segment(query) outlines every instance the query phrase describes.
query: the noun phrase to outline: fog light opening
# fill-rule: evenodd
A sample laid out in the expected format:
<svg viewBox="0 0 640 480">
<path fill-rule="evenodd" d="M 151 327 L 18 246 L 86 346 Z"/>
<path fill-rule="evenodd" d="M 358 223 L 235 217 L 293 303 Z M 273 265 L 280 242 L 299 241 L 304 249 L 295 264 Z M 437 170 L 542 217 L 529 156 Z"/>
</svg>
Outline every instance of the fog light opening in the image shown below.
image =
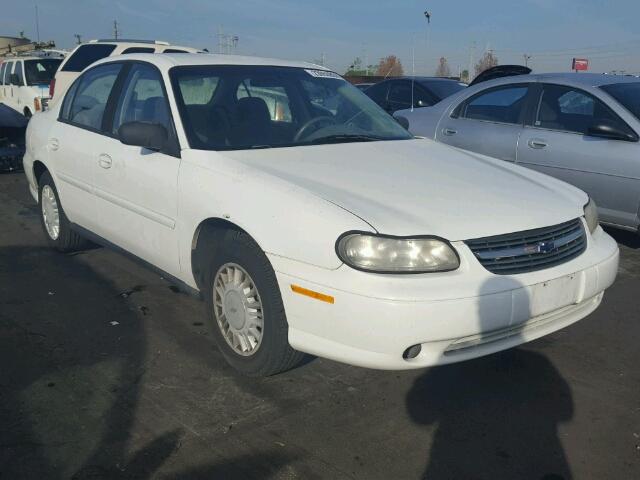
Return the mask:
<svg viewBox="0 0 640 480">
<path fill-rule="evenodd" d="M 420 354 L 421 350 L 421 345 L 417 344 L 406 349 L 403 354 L 403 358 L 406 360 L 414 359 L 415 358 Z"/>
</svg>

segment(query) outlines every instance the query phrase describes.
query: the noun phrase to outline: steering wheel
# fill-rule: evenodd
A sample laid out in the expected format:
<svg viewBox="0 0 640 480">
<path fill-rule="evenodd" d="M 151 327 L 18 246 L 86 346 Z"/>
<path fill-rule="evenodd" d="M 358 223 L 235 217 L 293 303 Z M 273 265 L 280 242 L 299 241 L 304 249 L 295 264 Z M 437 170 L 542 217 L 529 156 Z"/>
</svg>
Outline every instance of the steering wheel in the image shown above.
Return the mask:
<svg viewBox="0 0 640 480">
<path fill-rule="evenodd" d="M 310 128 L 315 125 L 323 122 L 327 122 L 329 124 L 337 124 L 336 120 L 332 117 L 328 116 L 319 116 L 310 119 L 302 125 L 295 135 L 293 141 L 296 142 L 305 136 Z"/>
</svg>

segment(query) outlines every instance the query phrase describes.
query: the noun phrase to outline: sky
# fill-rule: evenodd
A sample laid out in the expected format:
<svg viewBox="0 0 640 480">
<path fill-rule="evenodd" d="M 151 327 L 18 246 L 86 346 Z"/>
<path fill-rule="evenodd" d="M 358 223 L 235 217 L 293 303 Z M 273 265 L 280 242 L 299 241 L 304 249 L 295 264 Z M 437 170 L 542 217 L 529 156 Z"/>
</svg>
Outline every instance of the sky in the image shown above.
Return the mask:
<svg viewBox="0 0 640 480">
<path fill-rule="evenodd" d="M 524 62 L 523 54 L 530 55 L 529 65 L 537 72 L 569 71 L 572 57 L 589 57 L 592 71 L 601 72 L 614 70 L 640 74 L 640 0 L 484 0 L 478 1 L 350 0 L 37 0 L 6 0 L 0 20 L 0 35 L 16 35 L 21 31 L 32 39 L 37 38 L 34 5 L 38 4 L 40 40 L 54 40 L 59 47 L 68 48 L 74 45 L 76 32 L 84 40 L 113 37 L 113 19 L 118 21 L 121 37 L 165 40 L 175 44 L 205 48 L 217 53 L 219 32 L 239 36 L 236 53 L 320 62 L 323 58 L 326 65 L 342 74 L 357 56 L 375 65 L 382 56 L 393 54 L 399 57 L 406 73 L 433 74 L 441 55 L 447 58 L 453 74 L 468 67 L 472 58 L 475 62 L 486 50 L 492 49 L 502 64 Z M 431 24 L 424 17 L 425 9 L 431 12 Z"/>
</svg>

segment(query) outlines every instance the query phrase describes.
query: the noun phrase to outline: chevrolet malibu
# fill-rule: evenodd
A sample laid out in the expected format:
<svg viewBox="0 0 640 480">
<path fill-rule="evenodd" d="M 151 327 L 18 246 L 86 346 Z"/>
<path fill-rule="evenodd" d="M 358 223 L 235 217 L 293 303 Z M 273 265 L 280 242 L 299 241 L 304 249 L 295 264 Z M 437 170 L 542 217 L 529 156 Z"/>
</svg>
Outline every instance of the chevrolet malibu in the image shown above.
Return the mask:
<svg viewBox="0 0 640 480">
<path fill-rule="evenodd" d="M 294 367 L 304 352 L 359 366 L 383 369 L 408 369 L 461 361 L 509 348 L 568 326 L 595 310 L 617 274 L 618 245 L 598 225 L 596 207 L 582 191 L 542 174 L 412 136 L 364 94 L 333 72 L 312 64 L 233 56 L 137 54 L 104 59 L 87 68 L 51 110 L 34 117 L 29 125 L 24 166 L 32 195 L 39 203 L 44 232 L 51 246 L 63 252 L 81 248 L 87 239 L 115 248 L 139 259 L 179 285 L 204 297 L 216 341 L 227 362 L 247 375 L 269 375 Z"/>
</svg>

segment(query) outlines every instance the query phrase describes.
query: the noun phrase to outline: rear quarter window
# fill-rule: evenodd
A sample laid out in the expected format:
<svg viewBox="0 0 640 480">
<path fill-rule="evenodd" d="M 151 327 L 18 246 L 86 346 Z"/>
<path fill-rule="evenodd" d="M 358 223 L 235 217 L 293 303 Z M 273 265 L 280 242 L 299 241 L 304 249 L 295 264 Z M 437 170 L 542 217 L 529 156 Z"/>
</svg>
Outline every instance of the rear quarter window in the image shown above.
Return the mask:
<svg viewBox="0 0 640 480">
<path fill-rule="evenodd" d="M 155 49 L 150 47 L 129 47 L 122 52 L 122 54 L 145 53 L 155 53 Z"/>
<path fill-rule="evenodd" d="M 83 70 L 88 66 L 97 61 L 110 55 L 116 47 L 116 45 L 110 44 L 86 44 L 77 48 L 75 51 L 63 66 L 61 71 L 78 72 Z"/>
</svg>

